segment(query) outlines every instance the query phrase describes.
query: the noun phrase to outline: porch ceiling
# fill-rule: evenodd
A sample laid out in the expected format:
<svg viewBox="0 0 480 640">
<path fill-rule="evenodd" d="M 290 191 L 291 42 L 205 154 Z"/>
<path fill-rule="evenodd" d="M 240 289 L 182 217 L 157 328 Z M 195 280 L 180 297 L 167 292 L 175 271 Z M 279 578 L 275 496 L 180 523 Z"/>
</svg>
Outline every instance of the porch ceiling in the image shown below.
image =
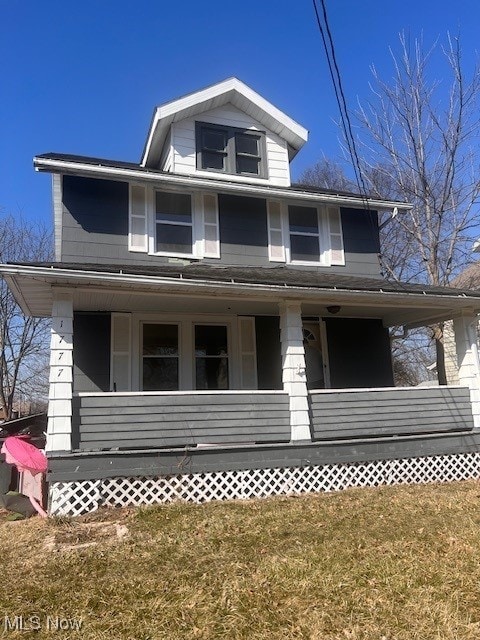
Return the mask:
<svg viewBox="0 0 480 640">
<path fill-rule="evenodd" d="M 155 270 L 112 267 L 107 265 L 50 265 L 0 265 L 0 272 L 6 279 L 20 305 L 27 314 L 37 316 L 50 316 L 55 291 L 72 294 L 75 309 L 86 311 L 118 311 L 191 313 L 278 315 L 278 302 L 293 300 L 301 302 L 303 315 L 329 316 L 328 306 L 341 306 L 335 317 L 380 317 L 386 326 L 403 325 L 426 325 L 436 321 L 449 319 L 465 313 L 475 314 L 480 312 L 480 294 L 470 291 L 386 282 L 380 279 L 366 279 L 313 272 L 282 269 L 248 269 L 224 268 L 195 265 L 196 269 L 167 266 Z"/>
</svg>

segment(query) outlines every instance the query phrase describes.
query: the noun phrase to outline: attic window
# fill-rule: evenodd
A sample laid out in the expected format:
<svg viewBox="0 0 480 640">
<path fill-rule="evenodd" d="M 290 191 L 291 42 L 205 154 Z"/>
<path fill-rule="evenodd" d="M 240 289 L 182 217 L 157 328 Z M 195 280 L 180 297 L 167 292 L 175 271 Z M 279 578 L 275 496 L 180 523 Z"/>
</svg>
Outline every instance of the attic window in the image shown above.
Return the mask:
<svg viewBox="0 0 480 640">
<path fill-rule="evenodd" d="M 246 130 L 203 123 L 197 123 L 197 168 L 202 170 L 247 176 L 266 177 L 265 160 L 265 134 L 261 132 Z"/>
</svg>

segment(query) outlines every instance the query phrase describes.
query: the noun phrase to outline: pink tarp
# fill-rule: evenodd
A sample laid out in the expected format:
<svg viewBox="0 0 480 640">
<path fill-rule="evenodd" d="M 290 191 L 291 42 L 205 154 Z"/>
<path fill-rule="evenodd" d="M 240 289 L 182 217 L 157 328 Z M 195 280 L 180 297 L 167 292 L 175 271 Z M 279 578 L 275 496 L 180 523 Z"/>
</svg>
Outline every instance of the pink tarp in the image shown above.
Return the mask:
<svg viewBox="0 0 480 640">
<path fill-rule="evenodd" d="M 5 440 L 1 450 L 5 457 L 7 463 L 15 465 L 20 472 L 28 471 L 33 475 L 47 472 L 47 460 L 45 454 L 33 445 L 25 441 L 22 437 L 14 436 L 8 436 Z M 47 515 L 38 502 L 32 495 L 29 495 L 30 500 L 35 509 L 41 516 L 46 517 Z"/>
</svg>

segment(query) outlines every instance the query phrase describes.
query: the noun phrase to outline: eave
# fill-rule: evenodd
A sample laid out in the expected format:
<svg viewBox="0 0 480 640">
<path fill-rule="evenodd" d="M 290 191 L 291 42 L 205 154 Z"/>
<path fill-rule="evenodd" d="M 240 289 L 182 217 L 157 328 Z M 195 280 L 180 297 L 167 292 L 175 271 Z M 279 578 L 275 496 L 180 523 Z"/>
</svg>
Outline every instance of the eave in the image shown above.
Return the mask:
<svg viewBox="0 0 480 640">
<path fill-rule="evenodd" d="M 350 289 L 322 286 L 297 286 L 257 283 L 203 278 L 171 277 L 132 274 L 121 272 L 101 272 L 89 269 L 87 264 L 84 270 L 23 265 L 0 265 L 0 271 L 15 295 L 17 301 L 27 315 L 49 316 L 55 292 L 69 292 L 73 297 L 83 291 L 94 291 L 122 295 L 139 295 L 179 297 L 199 298 L 198 308 L 201 309 L 201 301 L 207 299 L 247 301 L 253 302 L 268 301 L 274 307 L 278 302 L 291 300 L 300 301 L 306 307 L 312 308 L 316 304 L 334 304 L 375 309 L 376 314 L 380 310 L 385 326 L 405 325 L 410 326 L 420 326 L 466 314 L 473 315 L 480 312 L 480 294 L 460 292 L 446 289 L 441 294 L 422 291 L 386 291 L 381 288 L 381 280 L 377 290 Z M 108 310 L 108 304 L 98 310 Z"/>
<path fill-rule="evenodd" d="M 203 178 L 193 175 L 183 175 L 168 173 L 142 167 L 134 168 L 122 166 L 111 166 L 106 164 L 87 162 L 58 159 L 40 156 L 35 156 L 34 161 L 35 171 L 126 181 L 139 182 L 180 189 L 192 189 L 256 196 L 267 198 L 287 198 L 292 200 L 331 204 L 349 207 L 362 208 L 370 208 L 374 210 L 388 210 L 397 209 L 403 211 L 410 210 L 413 205 L 396 201 L 368 198 L 364 198 L 360 196 L 336 195 L 328 193 L 322 193 L 295 188 L 285 188 L 239 183 L 209 178 Z"/>
</svg>

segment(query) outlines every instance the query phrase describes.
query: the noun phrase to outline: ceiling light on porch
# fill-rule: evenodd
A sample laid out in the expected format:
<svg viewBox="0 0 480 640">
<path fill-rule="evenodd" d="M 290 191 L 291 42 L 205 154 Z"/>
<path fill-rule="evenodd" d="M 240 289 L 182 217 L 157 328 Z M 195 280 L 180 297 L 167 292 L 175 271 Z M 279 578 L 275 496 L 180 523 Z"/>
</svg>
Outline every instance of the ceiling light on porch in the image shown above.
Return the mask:
<svg viewBox="0 0 480 640">
<path fill-rule="evenodd" d="M 341 306 L 337 305 L 330 305 L 332 306 L 327 306 L 326 309 L 328 312 L 329 313 L 333 315 L 337 314 L 341 310 Z"/>
</svg>

